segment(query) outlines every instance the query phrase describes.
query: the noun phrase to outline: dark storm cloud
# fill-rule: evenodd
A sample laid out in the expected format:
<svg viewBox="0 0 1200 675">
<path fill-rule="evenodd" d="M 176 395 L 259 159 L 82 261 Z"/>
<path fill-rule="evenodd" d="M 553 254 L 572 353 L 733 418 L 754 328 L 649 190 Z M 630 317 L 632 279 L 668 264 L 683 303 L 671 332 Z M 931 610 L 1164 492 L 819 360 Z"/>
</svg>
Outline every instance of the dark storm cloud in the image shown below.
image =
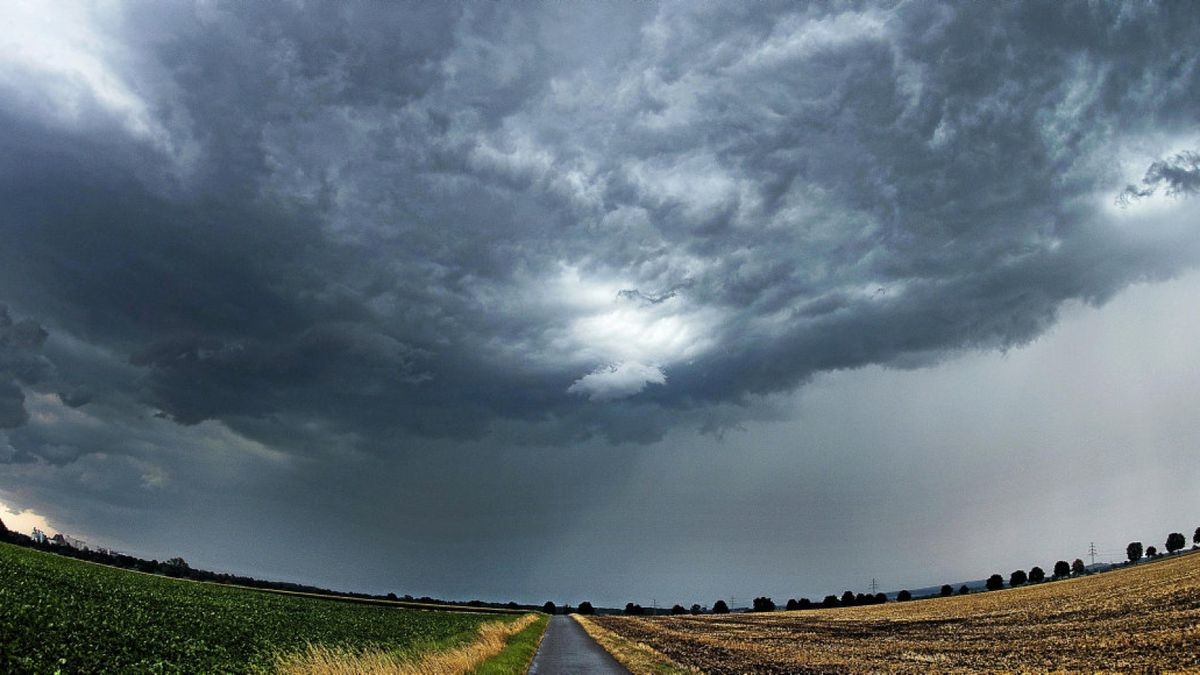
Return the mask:
<svg viewBox="0 0 1200 675">
<path fill-rule="evenodd" d="M 910 368 L 960 350 L 1021 345 L 1046 330 L 1068 299 L 1102 302 L 1134 280 L 1168 277 L 1196 263 L 1197 236 L 1140 237 L 1104 210 L 1131 178 L 1112 157 L 1128 158 L 1144 189 L 1186 195 L 1194 189 L 1194 155 L 1130 150 L 1192 133 L 1199 96 L 1195 55 L 1178 48 L 1200 34 L 1198 14 L 1186 5 L 1050 3 L 975 5 L 916 3 L 825 7 L 760 4 L 273 6 L 253 4 L 131 6 L 96 23 L 123 52 L 103 62 L 134 104 L 96 84 L 79 96 L 76 118 L 55 119 L 30 95 L 3 105 L 1 296 L 82 341 L 124 357 L 142 377 L 77 383 L 60 400 L 73 406 L 111 388 L 186 426 L 214 420 L 293 453 L 335 438 L 373 453 L 399 452 L 408 436 L 481 438 L 491 430 L 551 444 L 585 437 L 651 442 L 675 425 L 712 424 L 708 412 L 753 408 L 757 396 L 789 391 L 818 372 L 877 364 Z M 37 77 L 16 71 L 22 90 L 41 91 Z"/>
<path fill-rule="evenodd" d="M 25 395 L 21 385 L 35 385 L 47 378 L 53 370 L 51 363 L 39 352 L 48 334 L 41 325 L 29 318 L 14 321 L 5 305 L 0 304 L 0 429 L 12 429 L 23 425 L 28 421 L 29 415 L 25 407 Z"/>
<path fill-rule="evenodd" d="M 1119 202 L 1126 205 L 1132 201 L 1151 196 L 1162 186 L 1167 196 L 1188 196 L 1200 191 L 1200 153 L 1185 150 L 1170 158 L 1156 161 L 1148 168 L 1140 186 L 1134 185 L 1127 186 L 1119 198 Z"/>
</svg>

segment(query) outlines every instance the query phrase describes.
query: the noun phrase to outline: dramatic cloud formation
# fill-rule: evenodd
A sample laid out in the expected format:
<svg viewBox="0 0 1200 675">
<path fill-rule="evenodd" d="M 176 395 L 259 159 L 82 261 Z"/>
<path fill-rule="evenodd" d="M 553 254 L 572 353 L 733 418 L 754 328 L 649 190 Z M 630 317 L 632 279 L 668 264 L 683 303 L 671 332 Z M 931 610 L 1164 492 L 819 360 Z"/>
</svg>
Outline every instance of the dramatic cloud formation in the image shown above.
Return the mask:
<svg viewBox="0 0 1200 675">
<path fill-rule="evenodd" d="M 1025 346 L 1053 326 L 1066 303 L 1103 304 L 1135 282 L 1173 278 L 1200 263 L 1200 228 L 1196 228 L 1198 59 L 1200 11 L 1178 3 L 869 3 L 831 6 L 782 3 L 466 4 L 224 3 L 6 6 L 0 50 L 0 299 L 12 308 L 0 321 L 0 418 L 14 462 L 87 479 L 89 508 L 161 506 L 163 491 L 221 485 L 213 459 L 236 448 L 265 473 L 237 518 L 293 499 L 323 475 L 343 481 L 328 503 L 381 463 L 422 478 L 421 498 L 447 506 L 442 520 L 482 527 L 480 500 L 495 499 L 478 476 L 529 472 L 514 482 L 531 490 L 600 466 L 617 481 L 638 471 L 637 448 L 700 430 L 717 435 L 791 413 L 781 401 L 824 373 L 849 369 L 924 367 L 964 353 Z M 337 508 L 340 521 L 377 512 L 364 502 Z M 469 477 L 445 463 L 451 455 L 479 469 Z M 184 472 L 213 477 L 174 489 Z"/>
<path fill-rule="evenodd" d="M 574 382 L 566 391 L 587 396 L 590 400 L 601 401 L 627 397 L 639 393 L 649 384 L 665 384 L 666 378 L 659 368 L 635 362 L 627 362 L 600 368 Z"/>
<path fill-rule="evenodd" d="M 51 364 L 38 353 L 48 334 L 41 326 L 31 319 L 14 322 L 6 306 L 0 304 L 0 429 L 19 427 L 27 421 L 28 414 L 24 406 L 25 396 L 20 384 L 31 385 L 41 382 L 51 370 Z"/>
<path fill-rule="evenodd" d="M 1185 150 L 1168 159 L 1156 161 L 1151 164 L 1141 182 L 1142 186 L 1128 185 L 1120 197 L 1122 203 L 1127 204 L 1133 200 L 1152 196 L 1159 187 L 1165 187 L 1165 192 L 1170 196 L 1182 196 L 1191 195 L 1200 190 L 1200 153 Z"/>
</svg>

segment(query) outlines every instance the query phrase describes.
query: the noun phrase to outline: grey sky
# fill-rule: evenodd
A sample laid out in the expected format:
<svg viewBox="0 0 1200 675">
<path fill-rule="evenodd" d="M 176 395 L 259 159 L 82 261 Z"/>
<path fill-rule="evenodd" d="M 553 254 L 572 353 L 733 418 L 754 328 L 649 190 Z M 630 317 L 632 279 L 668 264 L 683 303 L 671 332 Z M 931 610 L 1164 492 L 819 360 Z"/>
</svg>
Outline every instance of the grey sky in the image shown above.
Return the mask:
<svg viewBox="0 0 1200 675">
<path fill-rule="evenodd" d="M 725 594 L 794 596 L 860 587 L 865 577 L 911 587 L 1079 554 L 1080 540 L 1150 537 L 1187 526 L 1194 495 L 1168 479 L 1194 474 L 1195 314 L 1200 237 L 1195 218 L 1200 81 L 1189 45 L 1200 35 L 1200 13 L 1187 4 L 530 4 L 525 5 L 146 4 L 8 5 L 0 41 L 0 233 L 0 500 L 98 540 L 160 557 L 178 553 L 199 565 L 353 588 L 482 598 L 706 601 Z"/>
</svg>

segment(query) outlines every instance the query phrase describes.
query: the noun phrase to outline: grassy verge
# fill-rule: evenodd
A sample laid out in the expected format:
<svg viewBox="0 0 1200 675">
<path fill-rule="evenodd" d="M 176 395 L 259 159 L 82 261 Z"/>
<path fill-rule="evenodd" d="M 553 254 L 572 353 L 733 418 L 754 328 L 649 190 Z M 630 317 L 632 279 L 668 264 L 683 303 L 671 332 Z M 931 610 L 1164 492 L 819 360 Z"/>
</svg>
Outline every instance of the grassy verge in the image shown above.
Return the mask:
<svg viewBox="0 0 1200 675">
<path fill-rule="evenodd" d="M 478 633 L 472 641 L 449 649 L 427 649 L 417 654 L 378 649 L 348 649 L 317 644 L 308 646 L 303 650 L 280 655 L 276 662 L 277 671 L 285 675 L 464 675 L 475 672 L 482 666 L 506 652 L 513 638 L 525 633 L 540 620 L 539 615 L 528 614 L 514 621 L 492 621 L 481 625 Z M 509 673 L 524 671 L 497 670 L 486 672 Z"/>
<path fill-rule="evenodd" d="M 522 675 L 526 673 L 540 644 L 549 621 L 549 616 L 539 615 L 533 622 L 509 638 L 503 650 L 498 654 L 471 671 L 472 675 Z"/>
<path fill-rule="evenodd" d="M 476 641 L 483 623 L 513 621 L 518 618 L 440 611 L 419 611 L 253 591 L 134 573 L 0 543 L 0 673 L 53 672 L 264 672 L 276 667 L 277 654 L 299 652 L 311 644 L 345 650 L 382 650 L 411 659 L 431 650 L 445 651 Z"/>
<path fill-rule="evenodd" d="M 572 615 L 588 634 L 634 675 L 676 675 L 700 673 L 701 671 L 683 666 L 645 644 L 628 639 L 604 628 L 584 616 Z"/>
</svg>

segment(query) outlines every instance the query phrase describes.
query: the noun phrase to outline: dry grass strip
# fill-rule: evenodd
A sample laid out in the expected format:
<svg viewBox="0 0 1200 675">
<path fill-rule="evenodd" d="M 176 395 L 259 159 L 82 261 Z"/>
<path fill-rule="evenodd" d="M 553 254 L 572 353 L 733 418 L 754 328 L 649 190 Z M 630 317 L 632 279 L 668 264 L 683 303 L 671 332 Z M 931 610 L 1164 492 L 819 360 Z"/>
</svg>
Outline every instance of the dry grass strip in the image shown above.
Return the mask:
<svg viewBox="0 0 1200 675">
<path fill-rule="evenodd" d="M 536 614 L 528 614 L 515 621 L 505 622 L 498 621 L 482 624 L 475 640 L 459 647 L 420 655 L 414 659 L 380 650 L 354 650 L 328 647 L 311 643 L 304 651 L 281 655 L 276 660 L 277 671 L 290 675 L 462 675 L 473 670 L 488 659 L 498 654 L 505 648 L 508 638 L 524 629 L 537 619 Z"/>
<path fill-rule="evenodd" d="M 582 626 L 584 630 L 618 661 L 634 675 L 674 675 L 700 673 L 703 671 L 681 665 L 644 643 L 625 638 L 603 627 L 583 616 L 576 614 L 571 616 Z"/>
</svg>

